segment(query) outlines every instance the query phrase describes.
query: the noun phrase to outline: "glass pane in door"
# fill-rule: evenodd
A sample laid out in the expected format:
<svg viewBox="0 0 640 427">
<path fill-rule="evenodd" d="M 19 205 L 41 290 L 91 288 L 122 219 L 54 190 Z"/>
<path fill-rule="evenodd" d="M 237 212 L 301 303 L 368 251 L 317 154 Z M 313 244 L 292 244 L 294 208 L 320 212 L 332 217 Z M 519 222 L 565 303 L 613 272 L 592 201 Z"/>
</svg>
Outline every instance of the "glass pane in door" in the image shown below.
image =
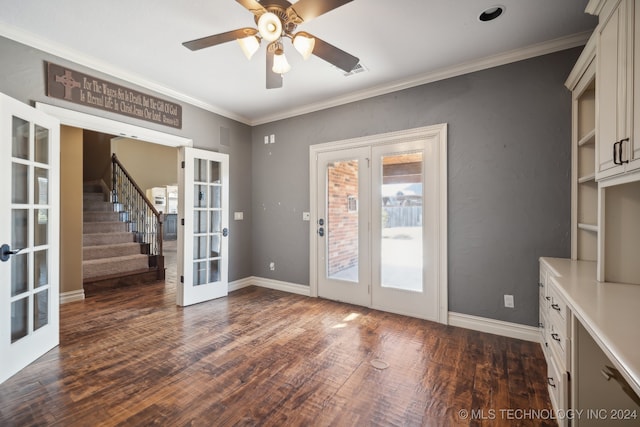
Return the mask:
<svg viewBox="0 0 640 427">
<path fill-rule="evenodd" d="M 335 161 L 327 167 L 327 203 L 326 224 L 327 246 L 327 278 L 354 282 L 358 282 L 359 230 L 357 202 L 359 181 L 358 183 L 359 160 Z"/>
<path fill-rule="evenodd" d="M 382 157 L 382 186 L 380 190 L 382 195 L 381 248 L 381 286 L 412 291 L 423 291 L 423 214 L 422 210 L 423 204 L 423 156 L 421 151 L 416 153 L 395 154 Z"/>
<path fill-rule="evenodd" d="M 219 162 L 196 159 L 195 164 L 194 178 L 196 182 L 194 192 L 194 234 L 198 233 L 194 238 L 194 286 L 203 285 L 220 280 L 220 262 L 222 242 L 222 231 L 220 226 L 222 209 L 222 199 L 221 166 Z"/>
</svg>

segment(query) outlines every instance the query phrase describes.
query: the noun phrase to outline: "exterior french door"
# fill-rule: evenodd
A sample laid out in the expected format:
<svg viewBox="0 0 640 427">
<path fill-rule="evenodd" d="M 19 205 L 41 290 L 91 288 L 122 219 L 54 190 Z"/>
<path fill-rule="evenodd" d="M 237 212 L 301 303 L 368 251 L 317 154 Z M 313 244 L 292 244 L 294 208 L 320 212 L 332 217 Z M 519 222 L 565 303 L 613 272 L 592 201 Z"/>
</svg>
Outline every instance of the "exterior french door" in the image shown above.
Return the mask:
<svg viewBox="0 0 640 427">
<path fill-rule="evenodd" d="M 312 246 L 312 289 L 315 283 L 318 296 L 387 311 L 447 323 L 446 292 L 446 185 L 446 152 L 440 145 L 446 142 L 446 126 L 435 126 L 401 133 L 376 136 L 312 147 L 311 154 L 312 170 L 315 176 L 315 215 L 311 240 Z"/>
<path fill-rule="evenodd" d="M 60 343 L 59 342 L 59 121 L 21 102 L 0 94 L 0 224 L 0 384 Z"/>
<path fill-rule="evenodd" d="M 229 202 L 229 155 L 208 151 L 184 147 L 180 151 L 181 170 L 180 177 L 182 191 L 179 200 L 180 231 L 178 235 L 178 270 L 180 278 L 177 288 L 177 305 L 186 306 L 228 295 L 228 244 L 229 224 L 228 220 Z"/>
<path fill-rule="evenodd" d="M 369 234 L 369 199 L 370 195 L 369 176 L 369 149 L 365 147 L 322 153 L 318 155 L 319 186 L 318 196 L 322 203 L 318 205 L 320 209 L 316 226 L 318 235 L 318 255 L 319 277 L 318 296 L 330 299 L 366 306 L 370 304 Z"/>
</svg>

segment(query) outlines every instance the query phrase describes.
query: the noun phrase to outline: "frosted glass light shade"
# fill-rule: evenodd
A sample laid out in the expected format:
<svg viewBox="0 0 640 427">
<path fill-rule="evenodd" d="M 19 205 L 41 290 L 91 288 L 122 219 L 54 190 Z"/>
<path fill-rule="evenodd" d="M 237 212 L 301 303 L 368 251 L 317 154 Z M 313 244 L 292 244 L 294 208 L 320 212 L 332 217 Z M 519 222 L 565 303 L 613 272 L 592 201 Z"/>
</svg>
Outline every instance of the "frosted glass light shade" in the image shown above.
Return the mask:
<svg viewBox="0 0 640 427">
<path fill-rule="evenodd" d="M 309 58 L 313 51 L 315 44 L 315 40 L 316 39 L 305 33 L 299 32 L 294 36 L 293 40 L 293 44 L 295 48 L 302 56 L 305 60 Z"/>
<path fill-rule="evenodd" d="M 281 37 L 282 33 L 282 24 L 279 18 L 274 13 L 268 12 L 261 15 L 258 21 L 258 29 L 261 37 L 270 42 L 274 41 Z"/>
<path fill-rule="evenodd" d="M 258 49 L 259 49 L 260 45 L 259 39 L 255 36 L 252 35 L 247 37 L 243 38 L 237 40 L 241 48 L 247 59 L 251 59 Z"/>
<path fill-rule="evenodd" d="M 291 67 L 286 58 L 282 49 L 278 49 L 274 54 L 274 59 L 273 64 L 272 71 L 277 74 L 283 74 L 290 71 Z"/>
</svg>

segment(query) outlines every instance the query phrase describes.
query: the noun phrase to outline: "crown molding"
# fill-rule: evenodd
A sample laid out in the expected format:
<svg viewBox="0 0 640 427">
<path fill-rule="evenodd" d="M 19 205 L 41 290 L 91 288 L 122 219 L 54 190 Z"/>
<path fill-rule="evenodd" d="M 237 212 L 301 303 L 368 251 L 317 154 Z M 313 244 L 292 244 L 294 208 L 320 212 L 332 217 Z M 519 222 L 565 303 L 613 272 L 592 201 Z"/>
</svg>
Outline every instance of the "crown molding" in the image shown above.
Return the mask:
<svg viewBox="0 0 640 427">
<path fill-rule="evenodd" d="M 32 34 L 4 24 L 0 24 L 0 35 L 7 38 L 75 63 L 101 72 L 153 91 L 187 103 L 205 110 L 251 126 L 255 126 L 314 112 L 434 82 L 511 63 L 584 45 L 591 35 L 591 31 L 576 34 L 537 44 L 430 72 L 407 79 L 388 83 L 325 101 L 309 104 L 302 107 L 277 112 L 273 114 L 251 119 L 211 104 L 117 67 L 95 58 L 89 57 L 78 52 L 47 41 Z"/>
<path fill-rule="evenodd" d="M 588 31 L 560 38 L 476 60 L 471 61 L 416 76 L 412 78 L 382 85 L 342 97 L 335 98 L 331 100 L 307 105 L 303 107 L 280 112 L 253 120 L 249 123 L 253 126 L 264 124 L 342 105 L 434 82 L 511 63 L 568 49 L 585 45 L 591 35 L 592 31 Z"/>
<path fill-rule="evenodd" d="M 203 101 L 158 83 L 151 81 L 147 78 L 127 71 L 96 58 L 89 56 L 39 37 L 30 33 L 0 22 L 0 36 L 13 40 L 44 52 L 92 69 L 158 93 L 203 109 L 208 111 L 245 124 L 251 125 L 251 120 L 245 117 Z"/>
</svg>

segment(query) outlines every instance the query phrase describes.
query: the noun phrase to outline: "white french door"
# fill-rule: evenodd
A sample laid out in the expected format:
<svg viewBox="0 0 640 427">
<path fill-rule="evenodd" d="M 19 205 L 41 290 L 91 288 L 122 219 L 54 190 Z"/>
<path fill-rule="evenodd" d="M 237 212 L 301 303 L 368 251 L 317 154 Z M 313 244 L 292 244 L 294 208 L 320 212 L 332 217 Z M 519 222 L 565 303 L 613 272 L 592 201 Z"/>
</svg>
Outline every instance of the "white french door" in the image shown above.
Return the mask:
<svg viewBox="0 0 640 427">
<path fill-rule="evenodd" d="M 3 183 L 0 187 L 0 384 L 33 361 L 59 344 L 59 120 L 5 95 L 0 93 L 0 179 Z"/>
<path fill-rule="evenodd" d="M 446 276 L 446 149 L 446 125 L 315 146 L 311 150 L 312 188 L 315 210 L 313 230 L 311 235 L 312 253 L 311 283 L 318 296 L 392 312 L 447 323 Z"/>
<path fill-rule="evenodd" d="M 319 185 L 318 196 L 322 203 L 317 215 L 318 255 L 318 263 L 320 267 L 318 296 L 364 306 L 370 305 L 369 237 L 368 233 L 370 188 L 369 181 L 369 149 L 365 147 L 325 152 L 318 155 Z"/>
<path fill-rule="evenodd" d="M 184 147 L 180 150 L 180 183 L 179 214 L 181 232 L 178 233 L 178 273 L 181 277 L 177 287 L 177 303 L 181 306 L 186 306 L 228 295 L 228 243 L 229 223 L 228 219 L 229 203 L 229 156 L 225 154 Z"/>
</svg>

